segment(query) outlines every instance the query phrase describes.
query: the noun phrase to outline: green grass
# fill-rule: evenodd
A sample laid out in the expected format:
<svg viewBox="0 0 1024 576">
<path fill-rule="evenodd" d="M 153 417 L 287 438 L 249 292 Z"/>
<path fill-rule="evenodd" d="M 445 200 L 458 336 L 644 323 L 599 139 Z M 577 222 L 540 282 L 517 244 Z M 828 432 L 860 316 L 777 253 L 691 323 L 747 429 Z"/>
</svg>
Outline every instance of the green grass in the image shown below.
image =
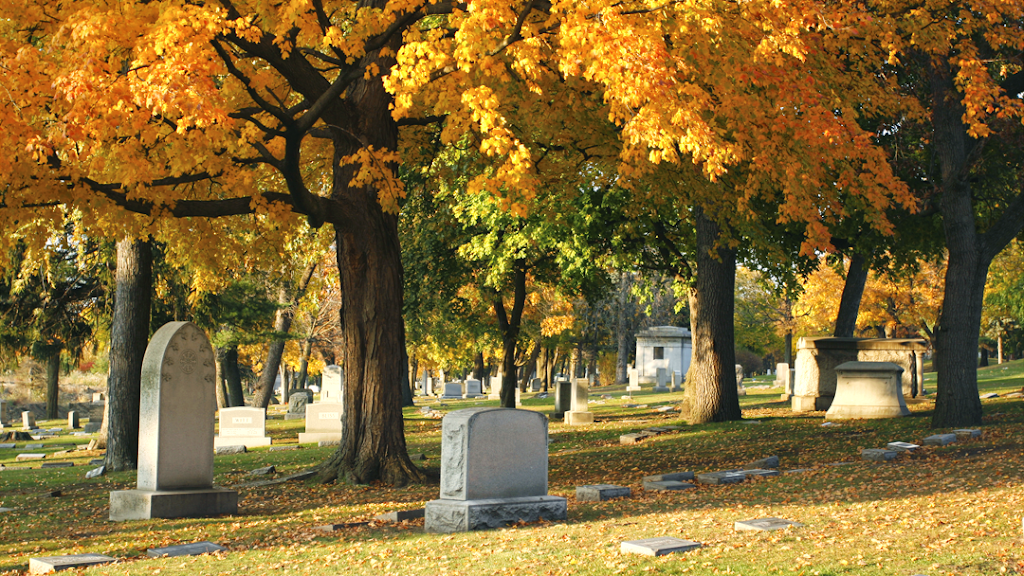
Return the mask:
<svg viewBox="0 0 1024 576">
<path fill-rule="evenodd" d="M 934 374 L 927 374 L 926 385 L 932 395 L 909 402 L 910 418 L 849 422 L 822 428 L 823 413 L 793 415 L 775 388 L 755 389 L 771 379 L 748 379 L 748 395 L 740 399 L 748 422 L 687 427 L 675 413 L 654 411 L 677 400 L 679 395 L 642 393 L 624 401 L 622 386 L 593 390 L 612 397 L 591 405 L 599 422 L 593 426 L 569 428 L 551 421 L 549 492 L 569 498 L 569 520 L 442 536 L 423 532 L 421 522 L 353 527 L 328 535 L 311 530 L 315 525 L 368 520 L 380 512 L 421 507 L 437 495 L 437 485 L 403 487 L 329 485 L 295 482 L 260 488 L 240 488 L 240 514 L 230 517 L 112 523 L 107 520 L 109 491 L 135 487 L 133 473 L 112 474 L 90 481 L 83 477 L 93 453 L 71 453 L 75 468 L 14 470 L 16 451 L 0 450 L 0 500 L 15 511 L 0 515 L 0 574 L 22 574 L 32 556 L 96 552 L 123 559 L 119 564 L 85 570 L 86 574 L 384 574 L 657 574 L 986 575 L 1024 571 L 1020 512 L 1024 509 L 1024 405 L 1020 399 L 984 400 L 983 438 L 901 456 L 894 464 L 861 462 L 858 451 L 896 440 L 915 442 L 938 431 L 928 428 L 934 401 Z M 808 467 L 812 470 L 718 488 L 705 486 L 679 493 L 645 493 L 640 486 L 643 475 L 682 470 L 701 472 L 735 467 L 770 454 L 779 455 L 783 470 Z M 264 449 L 215 458 L 215 484 L 232 485 L 250 481 L 246 471 L 273 463 L 280 477 L 326 459 L 332 449 L 304 446 L 300 450 L 271 452 Z M 405 409 L 409 452 L 427 454 L 425 466 L 437 472 L 440 449 L 439 420 L 422 417 L 417 407 Z M 620 554 L 621 540 L 671 535 L 704 543 L 698 551 L 658 558 Z M 979 370 L 979 391 L 1005 393 L 1022 389 L 1024 361 Z M 155 560 L 145 558 L 145 549 L 207 539 L 230 548 L 227 554 Z M 575 485 L 608 482 L 632 487 L 634 497 L 603 503 L 575 502 Z M 806 527 L 770 533 L 735 533 L 733 521 L 774 515 L 800 522 Z M 651 426 L 672 424 L 683 429 L 627 447 L 618 444 L 618 435 Z M 267 424 L 275 444 L 292 443 L 303 422 L 273 419 Z M 443 412 L 495 401 L 425 402 Z M 526 397 L 523 408 L 551 412 L 552 401 Z M 52 488 L 63 492 L 56 498 L 42 496 Z M 625 408 L 625 404 L 646 404 L 648 408 Z M 45 444 L 67 444 L 66 436 Z"/>
</svg>

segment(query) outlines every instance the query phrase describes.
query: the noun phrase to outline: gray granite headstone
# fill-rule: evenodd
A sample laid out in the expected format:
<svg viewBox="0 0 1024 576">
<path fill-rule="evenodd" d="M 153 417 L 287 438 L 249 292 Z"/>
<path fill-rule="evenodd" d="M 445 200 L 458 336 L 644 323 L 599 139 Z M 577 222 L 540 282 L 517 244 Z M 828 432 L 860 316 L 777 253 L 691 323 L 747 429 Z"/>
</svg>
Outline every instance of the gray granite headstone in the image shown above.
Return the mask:
<svg viewBox="0 0 1024 576">
<path fill-rule="evenodd" d="M 639 540 L 622 542 L 621 547 L 621 551 L 625 553 L 635 553 L 652 556 L 660 556 L 678 552 L 684 552 L 701 547 L 701 543 L 672 537 L 658 537 Z"/>
<path fill-rule="evenodd" d="M 921 447 L 918 445 L 900 441 L 888 443 L 886 447 L 890 450 L 894 450 L 898 452 L 904 452 L 902 451 L 910 452 Z"/>
<path fill-rule="evenodd" d="M 739 531 L 770 531 L 792 527 L 796 528 L 804 526 L 803 524 L 773 517 L 734 522 L 734 530 Z"/>
<path fill-rule="evenodd" d="M 957 429 L 953 430 L 953 434 L 955 434 L 958 439 L 968 439 L 979 438 L 982 434 L 981 430 L 973 429 Z"/>
<path fill-rule="evenodd" d="M 468 379 L 465 383 L 466 390 L 463 396 L 465 398 L 474 398 L 483 397 L 482 385 L 479 380 L 472 379 Z"/>
<path fill-rule="evenodd" d="M 307 395 L 303 393 L 293 393 L 289 396 L 288 403 L 288 410 L 285 416 L 285 420 L 298 419 L 304 419 L 305 416 L 308 399 Z"/>
<path fill-rule="evenodd" d="M 555 380 L 554 386 L 555 390 L 554 401 L 554 415 L 557 417 L 564 417 L 564 414 L 572 409 L 572 390 L 573 386 L 570 381 L 563 379 Z"/>
<path fill-rule="evenodd" d="M 42 453 L 22 453 L 17 455 L 15 459 L 16 461 L 35 460 L 39 460 L 45 458 L 46 454 Z"/>
<path fill-rule="evenodd" d="M 882 449 L 865 449 L 861 451 L 862 459 L 869 461 L 890 461 L 895 459 L 899 451 Z"/>
<path fill-rule="evenodd" d="M 748 477 L 766 477 L 779 476 L 779 470 L 757 469 L 744 469 L 742 472 Z"/>
<path fill-rule="evenodd" d="M 642 482 L 644 490 L 650 491 L 677 491 L 695 488 L 695 485 L 691 483 L 673 480 L 653 481 L 645 481 Z"/>
<path fill-rule="evenodd" d="M 214 413 L 216 405 L 214 385 L 215 365 L 213 351 L 205 334 L 200 328 L 190 322 L 171 322 L 158 329 L 148 346 L 143 359 L 140 407 L 137 489 L 110 492 L 110 519 L 116 521 L 142 519 L 211 516 L 237 512 L 237 491 L 212 488 L 213 466 Z"/>
<path fill-rule="evenodd" d="M 460 382 L 448 382 L 444 384 L 444 392 L 441 398 L 444 399 L 459 399 L 463 397 L 463 384 Z"/>
<path fill-rule="evenodd" d="M 559 520 L 566 518 L 567 506 L 566 499 L 547 495 L 548 478 L 547 417 L 536 412 L 506 408 L 471 408 L 448 413 L 442 423 L 442 441 L 440 498 L 426 503 L 425 529 L 429 532 L 456 532 L 499 527 L 516 521 Z"/>
<path fill-rule="evenodd" d="M 80 420 L 78 411 L 73 410 L 68 412 L 68 428 L 73 430 L 80 428 Z"/>
<path fill-rule="evenodd" d="M 30 411 L 24 411 L 21 413 L 22 421 L 22 429 L 32 430 L 36 428 L 36 422 L 34 414 Z"/>
<path fill-rule="evenodd" d="M 621 486 L 605 484 L 597 485 L 576 486 L 576 501 L 602 501 L 609 500 L 614 498 L 627 497 L 631 495 L 631 488 Z"/>
<path fill-rule="evenodd" d="M 579 378 L 571 385 L 570 396 L 570 409 L 564 413 L 564 420 L 567 425 L 585 425 L 594 423 L 594 414 L 590 412 L 588 407 L 589 397 L 589 380 L 585 378 Z"/>
<path fill-rule="evenodd" d="M 0 443 L 0 449 L 12 449 L 16 448 L 16 444 L 14 443 Z"/>
<path fill-rule="evenodd" d="M 696 474 L 696 479 L 699 483 L 716 485 L 719 484 L 730 484 L 743 482 L 746 478 L 746 473 L 743 471 L 721 471 L 717 472 Z"/>
<path fill-rule="evenodd" d="M 762 459 L 756 460 L 743 466 L 743 469 L 747 470 L 758 469 L 775 469 L 779 467 L 780 462 L 778 456 L 773 455 Z"/>
<path fill-rule="evenodd" d="M 76 555 L 54 556 L 30 558 L 29 565 L 29 574 L 42 574 L 67 569 L 84 567 L 115 562 L 115 558 L 109 556 L 98 554 L 74 554 Z"/>
<path fill-rule="evenodd" d="M 684 471 L 678 472 L 644 476 L 642 480 L 645 482 L 678 481 L 683 481 L 694 480 L 695 476 L 694 472 Z"/>
<path fill-rule="evenodd" d="M 226 551 L 227 548 L 208 541 L 201 541 L 201 542 L 157 548 L 152 548 L 147 550 L 147 555 L 151 558 L 157 558 L 165 556 L 171 557 L 200 555 L 210 553 Z"/>
<path fill-rule="evenodd" d="M 41 468 L 54 468 L 73 467 L 75 463 L 68 461 L 61 461 L 57 462 L 45 462 L 41 464 Z"/>
</svg>

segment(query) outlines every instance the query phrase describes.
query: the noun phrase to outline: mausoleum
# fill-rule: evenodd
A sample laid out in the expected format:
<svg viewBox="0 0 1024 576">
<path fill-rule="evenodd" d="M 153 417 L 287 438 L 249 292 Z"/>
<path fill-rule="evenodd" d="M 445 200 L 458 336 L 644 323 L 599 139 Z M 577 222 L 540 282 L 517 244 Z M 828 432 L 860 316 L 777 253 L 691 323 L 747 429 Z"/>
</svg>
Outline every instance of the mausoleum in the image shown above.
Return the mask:
<svg viewBox="0 0 1024 576">
<path fill-rule="evenodd" d="M 692 341 L 690 329 L 671 326 L 657 326 L 639 332 L 636 337 L 636 367 L 638 383 L 643 384 L 656 383 L 658 368 L 665 368 L 670 376 L 674 372 L 678 373 L 681 381 L 688 369 L 691 360 L 692 350 Z"/>
</svg>

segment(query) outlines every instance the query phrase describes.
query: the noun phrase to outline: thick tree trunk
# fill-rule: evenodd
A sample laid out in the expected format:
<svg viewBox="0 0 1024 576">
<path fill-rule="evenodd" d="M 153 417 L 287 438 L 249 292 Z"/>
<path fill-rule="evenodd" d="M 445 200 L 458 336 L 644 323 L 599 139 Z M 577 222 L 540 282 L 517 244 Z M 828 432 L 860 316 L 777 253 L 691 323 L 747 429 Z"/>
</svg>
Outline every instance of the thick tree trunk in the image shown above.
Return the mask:
<svg viewBox="0 0 1024 576">
<path fill-rule="evenodd" d="M 116 285 L 109 357 L 109 370 L 107 386 L 108 408 L 106 418 L 107 433 L 106 468 L 111 472 L 137 469 L 141 375 L 141 369 L 149 338 L 152 285 L 152 247 L 148 241 L 124 239 L 117 243 Z"/>
<path fill-rule="evenodd" d="M 720 228 L 699 209 L 694 210 L 696 219 L 696 278 L 689 292 L 693 345 L 692 359 L 686 378 L 685 397 L 689 420 L 693 423 L 717 422 L 741 419 L 735 372 L 734 321 L 735 251 L 724 248 L 715 249 L 715 245 L 720 236 Z"/>
<path fill-rule="evenodd" d="M 866 258 L 858 252 L 854 252 L 851 257 L 836 319 L 833 337 L 854 337 L 859 309 L 867 278 L 870 270 Z"/>
<path fill-rule="evenodd" d="M 47 419 L 55 419 L 59 418 L 59 379 L 61 347 L 53 346 L 49 354 L 46 358 L 46 409 Z"/>
<path fill-rule="evenodd" d="M 215 379 L 216 385 L 215 390 L 217 410 L 230 407 L 223 371 L 223 348 L 218 346 L 215 350 Z"/>
<path fill-rule="evenodd" d="M 312 352 L 313 341 L 311 337 L 303 341 L 300 356 L 299 371 L 296 380 L 294 391 L 305 388 L 308 377 L 308 369 L 309 359 Z M 287 403 L 288 397 L 283 400 Z"/>
<path fill-rule="evenodd" d="M 484 383 L 485 380 L 485 375 L 484 358 L 482 352 L 477 352 L 474 358 L 473 378 L 477 379 Z"/>
</svg>

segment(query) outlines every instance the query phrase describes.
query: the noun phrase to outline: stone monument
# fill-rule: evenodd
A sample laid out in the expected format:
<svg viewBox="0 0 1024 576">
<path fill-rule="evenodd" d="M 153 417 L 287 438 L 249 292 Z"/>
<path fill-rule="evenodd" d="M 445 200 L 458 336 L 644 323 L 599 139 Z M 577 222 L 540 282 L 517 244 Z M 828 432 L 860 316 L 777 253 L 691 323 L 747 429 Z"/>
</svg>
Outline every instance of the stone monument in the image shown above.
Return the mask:
<svg viewBox="0 0 1024 576">
<path fill-rule="evenodd" d="M 271 438 L 266 435 L 266 409 L 257 407 L 233 407 L 221 409 L 219 415 L 219 431 L 214 440 L 214 448 L 229 446 L 243 445 L 249 448 L 260 446 L 267 446 L 271 444 Z"/>
<path fill-rule="evenodd" d="M 657 367 L 655 371 L 656 374 L 654 392 L 657 393 L 663 393 L 671 391 L 669 387 L 670 380 L 668 367 Z"/>
<path fill-rule="evenodd" d="M 743 368 L 741 364 L 736 364 L 735 369 L 737 388 L 737 394 L 740 396 L 745 396 L 746 394 L 745 388 L 743 384 L 744 378 L 744 372 Z"/>
<path fill-rule="evenodd" d="M 504 408 L 471 408 L 450 412 L 442 422 L 441 481 L 440 498 L 425 503 L 425 531 L 447 533 L 501 527 L 518 521 L 563 520 L 567 514 L 567 499 L 547 495 L 548 477 L 547 419 L 537 412 Z"/>
<path fill-rule="evenodd" d="M 33 412 L 26 410 L 21 412 L 22 422 L 22 428 L 26 430 L 32 430 L 36 429 L 36 420 Z"/>
<path fill-rule="evenodd" d="M 554 416 L 559 418 L 564 417 L 565 413 L 572 410 L 572 383 L 565 379 L 558 379 L 555 381 L 554 410 Z"/>
<path fill-rule="evenodd" d="M 903 396 L 901 385 L 903 369 L 896 364 L 884 362 L 846 362 L 836 367 L 837 381 L 836 392 L 831 405 L 826 414 L 827 420 L 854 419 L 875 419 L 901 417 L 910 415 Z"/>
<path fill-rule="evenodd" d="M 479 380 L 469 379 L 465 383 L 466 390 L 462 398 L 476 398 L 484 396 L 482 392 L 482 385 Z"/>
<path fill-rule="evenodd" d="M 322 375 L 322 383 L 320 393 L 320 403 L 340 404 L 344 402 L 343 394 L 344 376 L 342 368 L 336 365 L 329 365 L 324 368 Z"/>
<path fill-rule="evenodd" d="M 305 431 L 298 434 L 298 444 L 341 441 L 344 423 L 344 405 L 340 403 L 327 403 L 319 402 L 306 405 L 306 422 Z"/>
<path fill-rule="evenodd" d="M 68 428 L 72 430 L 81 428 L 80 423 L 79 415 L 78 411 L 72 410 L 68 412 Z"/>
<path fill-rule="evenodd" d="M 651 384 L 656 382 L 657 368 L 665 368 L 670 371 L 678 371 L 684 375 L 687 371 L 691 360 L 692 350 L 692 338 L 689 329 L 671 326 L 657 326 L 642 331 L 636 334 L 636 364 L 638 384 Z"/>
<path fill-rule="evenodd" d="M 210 516 L 237 513 L 238 492 L 213 487 L 214 422 L 215 398 L 214 380 L 215 374 L 214 354 L 207 338 L 201 329 L 189 322 L 171 322 L 160 328 L 154 335 L 144 354 L 141 384 L 137 489 L 111 492 L 109 517 L 113 521 L 165 518 Z"/>
<path fill-rule="evenodd" d="M 285 420 L 301 419 L 305 419 L 306 409 L 308 402 L 308 397 L 305 393 L 299 392 L 294 392 L 289 396 L 288 403 L 288 410 L 285 415 Z"/>
<path fill-rule="evenodd" d="M 588 410 L 589 380 L 583 378 L 578 378 L 571 389 L 570 410 L 565 412 L 564 420 L 567 425 L 581 425 L 592 424 L 594 421 L 594 414 Z"/>
</svg>

